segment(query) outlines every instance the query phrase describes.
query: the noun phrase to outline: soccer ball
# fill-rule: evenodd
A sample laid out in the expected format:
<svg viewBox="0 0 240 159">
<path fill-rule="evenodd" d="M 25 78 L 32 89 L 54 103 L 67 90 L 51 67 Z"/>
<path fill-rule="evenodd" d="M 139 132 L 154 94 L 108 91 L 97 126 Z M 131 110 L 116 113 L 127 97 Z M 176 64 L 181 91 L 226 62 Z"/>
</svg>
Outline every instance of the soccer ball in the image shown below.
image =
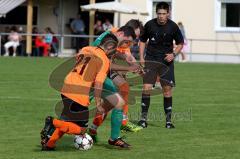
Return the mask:
<svg viewBox="0 0 240 159">
<path fill-rule="evenodd" d="M 82 135 L 76 135 L 74 138 L 74 144 L 75 148 L 79 150 L 83 150 L 83 151 L 91 149 L 93 145 L 93 140 L 90 135 L 89 135 L 86 133 Z"/>
</svg>

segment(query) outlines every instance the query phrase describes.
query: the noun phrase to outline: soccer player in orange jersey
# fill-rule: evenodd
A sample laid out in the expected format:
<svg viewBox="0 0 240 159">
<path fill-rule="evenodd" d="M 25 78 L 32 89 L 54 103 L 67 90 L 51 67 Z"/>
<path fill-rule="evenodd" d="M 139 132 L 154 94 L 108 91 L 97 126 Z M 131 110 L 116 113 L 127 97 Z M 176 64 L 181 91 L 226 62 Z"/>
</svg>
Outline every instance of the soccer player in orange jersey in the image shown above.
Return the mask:
<svg viewBox="0 0 240 159">
<path fill-rule="evenodd" d="M 81 51 L 77 56 L 77 61 L 71 72 L 69 72 L 65 79 L 61 92 L 62 101 L 64 106 L 60 119 L 56 119 L 52 117 L 48 116 L 45 121 L 45 125 L 41 132 L 41 138 L 42 150 L 47 151 L 54 150 L 56 142 L 65 134 L 77 135 L 85 133 L 87 126 L 89 116 L 89 112 L 88 107 L 90 103 L 89 95 L 90 96 L 91 89 L 94 89 L 94 94 L 96 105 L 98 112 L 104 113 L 105 109 L 102 105 L 102 98 L 107 101 L 112 105 L 111 135 L 108 142 L 111 145 L 117 146 L 121 148 L 128 148 L 131 146 L 120 138 L 120 128 L 122 120 L 122 106 L 124 105 L 124 101 L 120 95 L 116 92 L 106 92 L 102 89 L 103 87 L 103 83 L 105 80 L 110 67 L 110 62 L 107 56 L 115 53 L 118 42 L 117 38 L 113 34 L 109 34 L 103 38 L 102 42 L 96 47 L 84 47 Z"/>
</svg>

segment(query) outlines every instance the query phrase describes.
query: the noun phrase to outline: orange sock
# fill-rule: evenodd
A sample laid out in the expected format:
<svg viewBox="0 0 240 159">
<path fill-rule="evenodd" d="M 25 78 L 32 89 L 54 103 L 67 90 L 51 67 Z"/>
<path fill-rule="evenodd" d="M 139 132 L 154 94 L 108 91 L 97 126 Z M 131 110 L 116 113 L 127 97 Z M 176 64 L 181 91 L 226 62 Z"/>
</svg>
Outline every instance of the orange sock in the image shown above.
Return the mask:
<svg viewBox="0 0 240 159">
<path fill-rule="evenodd" d="M 81 131 L 81 127 L 76 124 L 75 123 L 62 121 L 62 120 L 55 119 L 53 120 L 53 124 L 57 129 L 58 127 L 60 131 L 64 133 L 75 135 L 76 135 L 80 134 L 82 130 Z"/>
<path fill-rule="evenodd" d="M 129 91 L 129 87 L 128 83 L 125 83 L 119 86 L 120 93 L 122 96 L 126 104 L 123 106 L 123 116 L 122 125 L 126 125 L 128 121 L 128 116 L 127 118 L 128 110 L 128 101 Z"/>
<path fill-rule="evenodd" d="M 98 113 L 98 112 L 96 113 L 94 118 L 93 120 L 93 124 L 91 125 L 91 129 L 96 131 L 94 132 L 96 133 L 97 128 L 102 125 L 102 124 L 106 118 L 108 114 L 109 111 L 112 110 L 113 106 L 107 101 L 104 101 L 103 106 L 103 107 L 105 111 L 105 113 L 103 114 Z"/>
<path fill-rule="evenodd" d="M 60 128 L 56 128 L 52 135 L 47 143 L 47 146 L 51 148 L 54 148 L 57 141 L 58 140 L 65 134 L 58 129 Z"/>
<path fill-rule="evenodd" d="M 96 113 L 95 118 L 94 116 L 93 124 L 97 127 L 99 127 L 103 122 L 107 115 L 106 113 L 106 115 L 104 114 Z"/>
</svg>

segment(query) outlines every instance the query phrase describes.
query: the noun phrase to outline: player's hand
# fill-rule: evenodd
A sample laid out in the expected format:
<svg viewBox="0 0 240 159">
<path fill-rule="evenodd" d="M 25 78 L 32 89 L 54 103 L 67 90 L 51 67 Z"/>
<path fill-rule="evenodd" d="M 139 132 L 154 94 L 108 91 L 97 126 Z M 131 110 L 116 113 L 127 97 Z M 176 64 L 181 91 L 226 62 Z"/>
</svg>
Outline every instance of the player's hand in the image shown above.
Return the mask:
<svg viewBox="0 0 240 159">
<path fill-rule="evenodd" d="M 140 66 L 136 65 L 132 65 L 128 67 L 128 71 L 131 72 L 137 72 L 138 71 Z"/>
<path fill-rule="evenodd" d="M 166 60 L 168 62 L 170 62 L 174 60 L 174 58 L 175 58 L 173 53 L 169 53 L 165 55 L 167 56 L 163 59 Z"/>
<path fill-rule="evenodd" d="M 143 76 L 145 73 L 144 69 L 141 67 L 140 67 L 136 73 L 137 73 L 141 76 Z"/>
</svg>

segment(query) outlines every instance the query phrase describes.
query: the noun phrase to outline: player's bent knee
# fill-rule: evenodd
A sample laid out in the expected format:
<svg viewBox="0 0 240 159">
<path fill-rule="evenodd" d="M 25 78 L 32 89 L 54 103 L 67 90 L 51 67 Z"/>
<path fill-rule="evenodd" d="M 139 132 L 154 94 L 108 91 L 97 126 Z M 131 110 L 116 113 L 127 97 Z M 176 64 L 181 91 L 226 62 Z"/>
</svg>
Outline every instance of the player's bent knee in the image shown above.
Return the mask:
<svg viewBox="0 0 240 159">
<path fill-rule="evenodd" d="M 114 106 L 114 108 L 121 109 L 122 109 L 122 108 L 125 103 L 125 102 L 121 96 L 119 95 L 121 94 L 116 93 L 107 97 L 106 98 L 106 99 L 110 104 Z"/>
<path fill-rule="evenodd" d="M 171 97 L 172 95 L 172 91 L 170 90 L 165 90 L 167 91 L 163 91 L 164 98 L 165 97 Z"/>
<path fill-rule="evenodd" d="M 164 97 L 171 97 L 172 95 L 172 87 L 170 86 L 167 86 L 163 87 L 163 93 Z"/>
</svg>

